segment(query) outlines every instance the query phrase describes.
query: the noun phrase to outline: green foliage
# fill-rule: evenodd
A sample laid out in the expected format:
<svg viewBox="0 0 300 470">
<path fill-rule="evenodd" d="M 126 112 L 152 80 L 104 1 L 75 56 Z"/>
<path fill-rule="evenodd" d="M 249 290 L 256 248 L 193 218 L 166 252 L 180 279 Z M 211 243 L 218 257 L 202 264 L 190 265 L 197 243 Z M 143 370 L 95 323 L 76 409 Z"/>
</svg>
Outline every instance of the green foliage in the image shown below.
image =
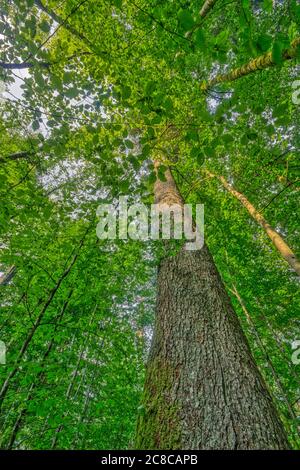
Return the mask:
<svg viewBox="0 0 300 470">
<path fill-rule="evenodd" d="M 153 322 L 153 306 L 155 295 L 155 271 L 162 253 L 157 243 L 141 243 L 130 240 L 101 242 L 96 237 L 96 210 L 99 202 L 115 202 L 120 194 L 129 195 L 129 201 L 152 201 L 152 187 L 157 177 L 150 159 L 157 158 L 163 161 L 157 176 L 163 181 L 165 167 L 171 166 L 178 185 L 188 202 L 205 203 L 206 239 L 228 291 L 235 285 L 251 316 L 254 326 L 250 326 L 236 297 L 232 298 L 256 360 L 272 392 L 294 448 L 299 447 L 299 366 L 291 362 L 291 343 L 299 338 L 297 280 L 264 233 L 240 204 L 205 173 L 205 169 L 223 176 L 245 195 L 281 234 L 299 257 L 299 107 L 292 102 L 292 82 L 298 78 L 297 60 L 282 63 L 282 52 L 299 34 L 300 19 L 298 2 L 247 1 L 237 2 L 219 1 L 199 26 L 199 2 L 151 2 L 116 0 L 83 3 L 79 9 L 75 0 L 45 2 L 56 18 L 39 9 L 32 0 L 5 3 L 2 8 L 3 62 L 7 64 L 27 64 L 26 70 L 1 67 L 1 77 L 8 92 L 0 107 L 1 272 L 15 265 L 17 273 L 9 284 L 0 286 L 1 306 L 0 338 L 8 345 L 7 366 L 0 366 L 1 383 L 16 369 L 1 409 L 1 447 L 19 449 L 73 448 L 78 449 L 123 449 L 132 446 Z M 269 50 L 277 66 L 216 86 L 205 95 L 200 88 L 202 81 L 247 63 L 251 59 Z M 43 309 L 42 322 L 37 326 L 20 363 L 16 363 L 21 348 Z M 51 299 L 51 291 L 58 283 L 75 254 L 76 260 Z M 258 332 L 266 351 L 261 348 L 254 331 Z"/>
</svg>

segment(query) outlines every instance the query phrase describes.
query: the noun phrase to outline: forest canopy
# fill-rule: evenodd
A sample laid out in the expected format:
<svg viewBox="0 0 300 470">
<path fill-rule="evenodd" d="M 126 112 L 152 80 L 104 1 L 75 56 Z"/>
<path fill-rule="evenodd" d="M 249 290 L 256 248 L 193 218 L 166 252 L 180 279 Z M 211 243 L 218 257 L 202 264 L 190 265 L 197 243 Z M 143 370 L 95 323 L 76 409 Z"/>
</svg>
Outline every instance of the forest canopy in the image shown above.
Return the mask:
<svg viewBox="0 0 300 470">
<path fill-rule="evenodd" d="M 176 187 L 182 202 L 204 205 L 205 242 L 224 288 L 223 298 L 228 295 L 265 386 L 271 396 L 291 448 L 300 449 L 300 348 L 299 285 L 300 265 L 299 230 L 300 5 L 298 0 L 150 0 L 1 0 L 0 33 L 1 50 L 0 69 L 0 203 L 0 297 L 1 301 L 0 342 L 5 349 L 0 366 L 0 448 L 5 449 L 80 449 L 181 448 L 183 431 L 177 429 L 177 407 L 170 407 L 158 440 L 145 435 L 151 433 L 147 392 L 157 394 L 157 416 L 165 406 L 165 393 L 146 389 L 157 370 L 146 365 L 155 324 L 158 337 L 167 334 L 157 327 L 159 306 L 165 287 L 158 279 L 166 258 L 176 259 L 182 247 L 181 241 L 118 239 L 101 241 L 96 233 L 98 204 L 107 203 L 118 205 L 119 196 L 127 196 L 128 204 L 155 202 L 157 188 Z M 242 448 L 252 446 L 237 437 L 234 445 L 229 435 L 227 442 L 201 441 L 200 447 Z M 162 373 L 163 386 L 171 387 L 176 373 L 168 367 Z M 215 290 L 205 282 L 205 271 L 198 284 L 212 302 Z M 200 335 L 197 341 L 200 345 L 208 339 Z M 225 361 L 225 348 L 217 356 Z M 189 306 L 182 317 L 189 319 Z M 217 370 L 209 370 L 207 376 L 217 374 Z M 196 328 L 190 316 L 191 332 Z M 225 388 L 230 385 L 225 372 Z"/>
</svg>

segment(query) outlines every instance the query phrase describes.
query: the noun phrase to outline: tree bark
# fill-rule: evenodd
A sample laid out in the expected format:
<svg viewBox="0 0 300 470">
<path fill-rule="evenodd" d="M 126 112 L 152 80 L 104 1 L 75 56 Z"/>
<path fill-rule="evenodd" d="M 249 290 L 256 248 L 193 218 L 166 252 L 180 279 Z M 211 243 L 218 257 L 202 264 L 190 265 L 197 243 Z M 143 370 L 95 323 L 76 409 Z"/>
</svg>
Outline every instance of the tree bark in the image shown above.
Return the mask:
<svg viewBox="0 0 300 470">
<path fill-rule="evenodd" d="M 206 0 L 200 10 L 199 15 L 202 17 L 200 18 L 204 18 L 213 7 L 217 0 Z"/>
<path fill-rule="evenodd" d="M 257 71 L 273 66 L 277 65 L 273 58 L 272 51 L 270 51 L 256 58 L 251 60 L 246 64 L 240 67 L 239 67 L 228 73 L 219 75 L 212 79 L 207 82 L 202 82 L 201 87 L 202 91 L 206 91 L 213 86 L 217 84 L 236 80 L 244 76 Z M 298 48 L 300 44 L 300 36 L 292 41 L 290 48 L 284 50 L 282 54 L 282 61 L 290 60 L 296 57 Z"/>
<path fill-rule="evenodd" d="M 16 266 L 12 265 L 7 271 L 8 272 L 3 273 L 0 277 L 0 286 L 9 284 L 9 283 L 13 278 L 16 273 Z"/>
<path fill-rule="evenodd" d="M 255 208 L 245 196 L 230 185 L 223 176 L 216 175 L 206 170 L 207 174 L 212 177 L 216 177 L 229 192 L 238 199 L 247 210 L 253 219 L 258 222 L 265 231 L 268 236 L 280 254 L 295 272 L 300 276 L 300 262 L 297 258 L 295 254 L 289 246 L 281 236 L 265 219 Z"/>
<path fill-rule="evenodd" d="M 147 367 L 141 415 L 138 420 L 136 439 L 136 449 L 287 449 L 289 446 L 285 432 L 267 388 L 251 354 L 250 349 L 208 249 L 206 245 L 199 251 L 188 251 L 183 248 L 177 255 L 164 259 L 159 265 L 155 328 Z M 171 173 L 167 173 L 167 183 L 158 182 L 155 187 L 157 201 L 166 200 L 162 186 L 166 184 L 166 193 L 179 194 Z"/>
<path fill-rule="evenodd" d="M 186 37 L 188 38 L 197 30 L 201 27 L 202 23 L 202 21 L 207 15 L 213 7 L 217 1 L 218 0 L 206 0 L 202 6 L 199 12 L 199 16 L 201 17 L 201 21 L 196 23 L 188 33 L 187 31 Z"/>
<path fill-rule="evenodd" d="M 38 66 L 46 68 L 50 67 L 51 64 L 50 63 L 42 62 L 35 62 L 37 63 L 30 62 L 16 63 L 12 63 L 0 62 L 0 67 L 6 70 L 8 70 L 19 69 L 17 70 L 31 68 L 35 66 Z"/>
</svg>

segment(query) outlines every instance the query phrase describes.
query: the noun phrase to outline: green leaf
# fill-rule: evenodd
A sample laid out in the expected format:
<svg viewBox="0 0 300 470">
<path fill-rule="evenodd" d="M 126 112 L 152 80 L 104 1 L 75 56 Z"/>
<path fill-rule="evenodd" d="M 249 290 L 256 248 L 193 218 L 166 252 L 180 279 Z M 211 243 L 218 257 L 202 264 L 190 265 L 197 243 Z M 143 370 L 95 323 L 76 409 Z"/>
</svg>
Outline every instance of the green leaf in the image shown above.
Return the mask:
<svg viewBox="0 0 300 470">
<path fill-rule="evenodd" d="M 249 132 L 248 134 L 247 132 L 247 136 L 250 141 L 253 141 L 257 139 L 258 137 L 257 133 L 253 132 Z"/>
<path fill-rule="evenodd" d="M 158 178 L 162 181 L 166 181 L 165 171 L 166 171 L 165 167 L 163 166 L 159 166 L 157 174 L 158 174 Z"/>
<path fill-rule="evenodd" d="M 156 175 L 156 173 L 155 172 L 151 172 L 149 175 L 148 180 L 151 185 L 155 183 L 157 178 Z"/>
<path fill-rule="evenodd" d="M 47 33 L 50 31 L 50 27 L 51 28 L 49 23 L 45 20 L 43 20 L 39 25 L 40 29 L 44 32 Z"/>
<path fill-rule="evenodd" d="M 72 99 L 78 96 L 79 92 L 79 90 L 75 88 L 70 88 L 65 91 L 65 96 L 67 96 L 67 97 Z"/>
<path fill-rule="evenodd" d="M 145 146 L 144 144 L 142 151 L 142 155 L 145 157 L 149 156 L 151 149 L 150 145 L 146 144 Z"/>
<path fill-rule="evenodd" d="M 121 92 L 123 99 L 127 99 L 130 98 L 131 94 L 131 88 L 128 86 L 124 86 L 126 87 L 123 87 Z"/>
<path fill-rule="evenodd" d="M 200 147 L 193 147 L 190 153 L 191 156 L 193 160 L 196 160 L 198 165 L 201 166 L 204 162 L 205 160 L 205 156 L 203 152 L 198 148 Z"/>
<path fill-rule="evenodd" d="M 283 43 L 277 40 L 276 40 L 273 45 L 272 52 L 272 57 L 274 61 L 277 65 L 282 63 L 283 59 L 282 54 L 284 47 Z"/>
<path fill-rule="evenodd" d="M 206 146 L 205 148 L 204 146 L 204 152 L 207 157 L 214 157 L 215 155 L 215 148 L 214 148 L 210 146 Z"/>
<path fill-rule="evenodd" d="M 267 52 L 270 47 L 272 42 L 272 38 L 270 35 L 266 34 L 263 34 L 259 36 L 257 40 L 257 45 L 259 49 L 263 52 Z"/>
<path fill-rule="evenodd" d="M 155 90 L 156 88 L 156 82 L 154 81 L 148 81 L 146 84 L 145 88 L 145 92 L 146 96 L 151 96 Z"/>
<path fill-rule="evenodd" d="M 271 12 L 273 8 L 273 0 L 263 0 L 263 7 L 267 12 Z"/>
<path fill-rule="evenodd" d="M 187 31 L 191 30 L 194 24 L 194 22 L 193 18 L 191 14 L 188 10 L 181 10 L 178 15 L 180 25 L 184 31 Z"/>
<path fill-rule="evenodd" d="M 168 96 L 164 102 L 164 106 L 166 110 L 172 110 L 173 108 L 173 103 L 171 98 L 169 97 Z"/>
<path fill-rule="evenodd" d="M 134 148 L 134 144 L 131 140 L 127 139 L 125 140 L 125 144 L 128 149 L 132 149 Z"/>
<path fill-rule="evenodd" d="M 273 113 L 273 117 L 276 118 L 283 116 L 287 113 L 287 110 L 288 108 L 286 103 L 282 103 L 284 104 L 281 104 L 274 109 L 272 115 Z"/>
<path fill-rule="evenodd" d="M 189 141 L 193 141 L 197 142 L 199 139 L 199 135 L 197 130 L 191 130 L 186 133 L 185 140 Z"/>
<path fill-rule="evenodd" d="M 32 125 L 32 129 L 35 131 L 39 129 L 40 125 L 39 121 L 35 120 L 36 121 L 33 121 Z"/>
<path fill-rule="evenodd" d="M 223 142 L 225 143 L 229 143 L 233 141 L 234 141 L 234 137 L 230 134 L 224 134 L 222 137 Z"/>
<path fill-rule="evenodd" d="M 204 32 L 200 27 L 196 32 L 194 37 L 195 43 L 201 50 L 201 48 L 203 49 L 206 45 L 206 41 Z"/>
<path fill-rule="evenodd" d="M 45 81 L 43 76 L 41 72 L 39 71 L 41 70 L 36 70 L 35 72 L 34 79 L 35 77 L 35 82 L 39 87 L 43 88 L 45 85 Z"/>
<path fill-rule="evenodd" d="M 138 171 L 140 167 L 140 163 L 136 156 L 130 155 L 129 155 L 128 159 L 133 167 L 135 171 Z"/>
<path fill-rule="evenodd" d="M 122 0 L 112 0 L 113 5 L 120 9 L 122 8 Z"/>
</svg>

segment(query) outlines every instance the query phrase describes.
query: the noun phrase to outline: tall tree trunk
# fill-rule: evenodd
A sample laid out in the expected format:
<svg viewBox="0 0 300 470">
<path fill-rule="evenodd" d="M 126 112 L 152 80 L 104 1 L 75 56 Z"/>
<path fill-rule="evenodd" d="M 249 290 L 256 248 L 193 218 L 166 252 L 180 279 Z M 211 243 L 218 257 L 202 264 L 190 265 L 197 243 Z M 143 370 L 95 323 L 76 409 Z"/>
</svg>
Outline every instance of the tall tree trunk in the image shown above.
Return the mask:
<svg viewBox="0 0 300 470">
<path fill-rule="evenodd" d="M 79 255 L 79 252 L 83 245 L 85 236 L 86 236 L 87 232 L 86 233 L 81 241 L 78 248 L 76 254 L 72 257 L 71 261 L 68 266 L 65 270 L 61 275 L 56 284 L 51 290 L 47 299 L 44 305 L 29 331 L 18 353 L 15 361 L 12 368 L 9 373 L 0 390 L 0 412 L 1 412 L 3 403 L 10 386 L 12 380 L 18 372 L 21 362 L 30 344 L 32 339 L 41 323 L 48 308 L 53 300 L 61 285 L 64 280 L 69 274 Z"/>
<path fill-rule="evenodd" d="M 213 7 L 217 0 L 206 0 L 200 10 L 199 15 L 202 17 L 200 18 L 204 18 Z"/>
<path fill-rule="evenodd" d="M 183 248 L 177 255 L 164 259 L 159 266 L 155 329 L 147 367 L 143 401 L 143 410 L 137 424 L 136 449 L 285 449 L 289 447 L 285 432 L 266 386 L 251 355 L 250 349 L 208 249 L 205 245 L 199 251 L 188 251 Z M 165 183 L 160 181 L 155 184 L 156 202 L 171 200 L 175 198 L 179 204 L 182 199 L 168 170 Z"/>
<path fill-rule="evenodd" d="M 201 90 L 206 91 L 211 87 L 217 84 L 236 80 L 244 76 L 257 71 L 273 66 L 277 64 L 274 60 L 273 56 L 272 51 L 264 54 L 256 58 L 251 60 L 246 64 L 242 66 L 237 68 L 232 71 L 225 74 L 218 75 L 214 78 L 208 81 L 201 84 Z M 298 37 L 292 41 L 290 48 L 286 49 L 282 53 L 282 61 L 290 60 L 296 57 L 297 53 L 300 43 L 300 37 Z"/>
<path fill-rule="evenodd" d="M 42 357 L 40 365 L 41 369 L 33 380 L 30 386 L 24 406 L 21 410 L 12 428 L 12 431 L 7 445 L 7 449 L 12 449 L 14 445 L 18 433 L 27 415 L 28 411 L 28 404 L 32 400 L 35 389 L 40 385 L 44 376 L 44 371 L 43 369 L 46 363 L 47 358 L 53 349 L 55 345 L 55 335 L 58 328 L 62 320 L 71 298 L 73 291 L 73 287 L 69 292 L 69 293 L 56 320 L 55 321 L 55 325 L 51 341 L 49 343 L 45 352 Z"/>
<path fill-rule="evenodd" d="M 16 267 L 17 266 L 13 265 L 6 271 L 8 272 L 3 273 L 0 277 L 0 286 L 9 284 L 9 283 L 12 279 L 16 273 Z"/>
<path fill-rule="evenodd" d="M 197 30 L 202 26 L 202 21 L 207 15 L 213 7 L 217 1 L 218 0 L 206 0 L 202 6 L 199 12 L 199 16 L 201 17 L 201 21 L 196 23 L 189 32 L 186 33 L 186 37 L 189 37 Z"/>
<path fill-rule="evenodd" d="M 297 259 L 295 254 L 281 236 L 265 219 L 255 208 L 245 196 L 229 184 L 224 177 L 212 173 L 207 170 L 206 171 L 207 174 L 212 177 L 216 177 L 229 192 L 238 199 L 247 210 L 253 219 L 260 224 L 265 231 L 280 254 L 289 264 L 294 271 L 300 276 L 300 261 Z"/>
</svg>

